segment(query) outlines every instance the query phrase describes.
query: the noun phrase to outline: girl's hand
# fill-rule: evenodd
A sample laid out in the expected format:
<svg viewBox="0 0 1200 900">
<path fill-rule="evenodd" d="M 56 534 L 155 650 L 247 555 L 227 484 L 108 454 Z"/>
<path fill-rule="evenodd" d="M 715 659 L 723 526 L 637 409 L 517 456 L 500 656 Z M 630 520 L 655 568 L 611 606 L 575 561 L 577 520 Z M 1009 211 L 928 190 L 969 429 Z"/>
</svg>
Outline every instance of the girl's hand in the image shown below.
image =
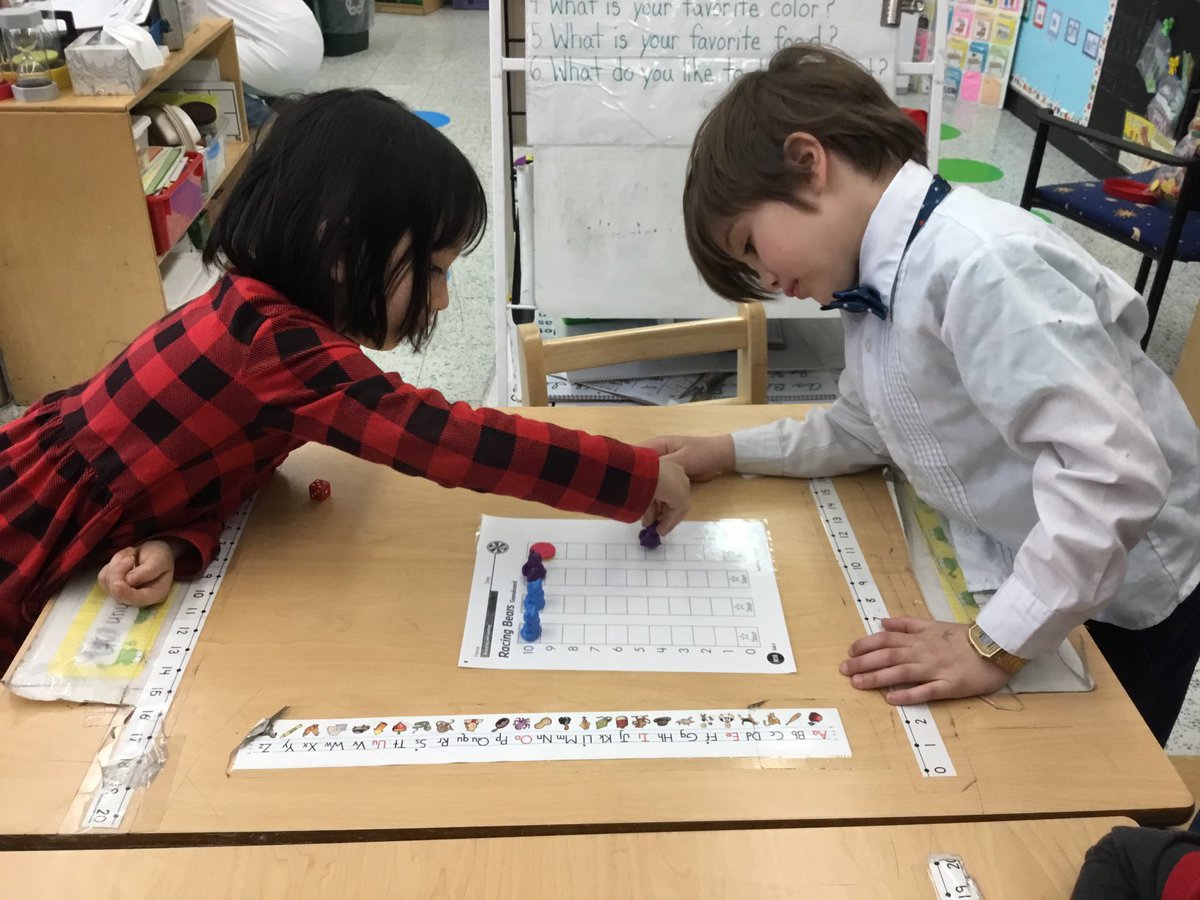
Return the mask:
<svg viewBox="0 0 1200 900">
<path fill-rule="evenodd" d="M 980 656 L 968 641 L 969 626 L 907 617 L 882 620 L 883 631 L 855 641 L 849 649 L 850 657 L 840 665 L 839 672 L 850 677 L 852 685 L 861 689 L 891 688 L 884 696 L 890 705 L 905 705 L 939 699 L 968 697 L 992 693 L 1007 683 L 1011 676 L 1006 670 Z"/>
<path fill-rule="evenodd" d="M 644 526 L 658 522 L 658 534 L 664 535 L 670 532 L 685 516 L 690 506 L 690 485 L 687 475 L 679 465 L 665 458 L 660 460 L 660 474 L 653 500 L 641 518 Z"/>
<path fill-rule="evenodd" d="M 176 555 L 175 548 L 165 540 L 150 540 L 134 547 L 125 548 L 117 552 L 101 570 L 98 579 L 101 586 L 111 597 L 127 605 L 138 607 L 148 606 L 162 602 L 168 596 L 173 580 Z"/>
<path fill-rule="evenodd" d="M 681 466 L 691 480 L 699 482 L 708 481 L 716 476 L 734 470 L 735 456 L 732 434 L 713 437 L 693 436 L 664 436 L 652 438 L 643 445 L 656 451 L 664 461 L 670 461 Z"/>
</svg>

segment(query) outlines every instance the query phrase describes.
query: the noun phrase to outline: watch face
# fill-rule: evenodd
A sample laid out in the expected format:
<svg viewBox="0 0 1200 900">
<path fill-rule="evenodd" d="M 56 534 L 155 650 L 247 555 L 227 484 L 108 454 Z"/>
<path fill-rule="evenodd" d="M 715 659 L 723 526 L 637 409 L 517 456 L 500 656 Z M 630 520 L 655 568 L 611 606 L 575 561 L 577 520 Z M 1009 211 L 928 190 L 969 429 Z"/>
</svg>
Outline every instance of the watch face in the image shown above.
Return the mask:
<svg viewBox="0 0 1200 900">
<path fill-rule="evenodd" d="M 997 643 L 988 636 L 988 634 L 976 625 L 975 632 L 978 642 L 978 648 L 984 657 L 989 657 L 997 652 L 1001 649 Z"/>
</svg>

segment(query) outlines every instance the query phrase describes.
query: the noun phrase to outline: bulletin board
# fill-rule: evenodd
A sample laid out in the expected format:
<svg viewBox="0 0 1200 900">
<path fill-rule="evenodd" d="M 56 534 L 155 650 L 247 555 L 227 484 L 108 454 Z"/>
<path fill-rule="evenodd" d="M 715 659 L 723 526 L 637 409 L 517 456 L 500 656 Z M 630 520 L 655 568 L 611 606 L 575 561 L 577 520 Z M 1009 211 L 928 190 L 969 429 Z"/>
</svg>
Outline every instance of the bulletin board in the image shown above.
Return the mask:
<svg viewBox="0 0 1200 900">
<path fill-rule="evenodd" d="M 1023 23 L 1017 45 L 1011 82 L 1014 89 L 1061 118 L 1084 125 L 1088 124 L 1118 0 L 1026 0 L 1027 5 L 1023 12 Z"/>
<path fill-rule="evenodd" d="M 948 4 L 947 19 L 949 34 L 947 43 L 946 92 L 964 100 L 998 108 L 1002 106 L 1012 67 L 1013 58 L 1021 22 L 1022 0 L 960 0 Z"/>
</svg>

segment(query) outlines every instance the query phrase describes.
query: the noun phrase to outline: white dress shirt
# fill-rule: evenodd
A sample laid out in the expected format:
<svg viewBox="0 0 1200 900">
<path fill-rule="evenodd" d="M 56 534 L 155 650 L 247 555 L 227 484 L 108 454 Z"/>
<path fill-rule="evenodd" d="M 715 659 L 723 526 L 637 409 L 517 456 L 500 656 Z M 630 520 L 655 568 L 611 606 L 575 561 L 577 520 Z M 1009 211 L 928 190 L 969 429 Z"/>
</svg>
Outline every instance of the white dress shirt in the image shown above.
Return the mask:
<svg viewBox="0 0 1200 900">
<path fill-rule="evenodd" d="M 969 589 L 997 592 L 979 615 L 980 626 L 1006 650 L 1027 658 L 1055 649 L 1071 629 L 1091 617 L 1133 630 L 1162 622 L 1200 582 L 1200 435 L 1176 389 L 1138 346 L 1147 322 L 1147 307 L 1134 290 L 1057 229 L 1028 212 L 966 188 L 955 189 L 937 208 L 906 253 L 905 243 L 932 178 L 928 168 L 909 162 L 893 179 L 870 218 L 860 253 L 860 278 L 891 304 L 889 318 L 843 312 L 846 358 L 837 401 L 800 421 L 788 419 L 733 434 L 738 471 L 807 477 L 844 474 L 891 462 L 903 470 L 920 496 L 946 516 Z"/>
</svg>

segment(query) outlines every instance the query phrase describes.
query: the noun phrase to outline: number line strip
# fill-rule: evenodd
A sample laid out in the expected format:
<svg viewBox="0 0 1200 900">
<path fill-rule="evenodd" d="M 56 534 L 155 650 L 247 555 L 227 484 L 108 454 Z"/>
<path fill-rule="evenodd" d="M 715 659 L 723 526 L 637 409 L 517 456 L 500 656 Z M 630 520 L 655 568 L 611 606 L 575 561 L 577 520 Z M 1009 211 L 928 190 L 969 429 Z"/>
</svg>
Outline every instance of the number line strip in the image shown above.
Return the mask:
<svg viewBox="0 0 1200 900">
<path fill-rule="evenodd" d="M 204 572 L 183 587 L 179 609 L 171 626 L 172 633 L 145 668 L 149 675 L 113 748 L 109 764 L 101 767 L 102 779 L 85 811 L 82 823 L 83 828 L 117 829 L 124 819 L 135 789 L 149 782 L 161 766 L 166 754 L 158 750 L 166 714 L 174 700 L 231 559 L 244 530 L 253 502 L 253 497 L 242 504 L 227 520 L 222 531 L 216 556 Z"/>
<path fill-rule="evenodd" d="M 847 514 L 831 478 L 810 479 L 809 485 L 826 533 L 855 603 L 856 611 L 867 634 L 873 634 L 883 629 L 881 623 L 889 614 L 881 592 L 871 573 Z M 911 704 L 895 707 L 916 759 L 923 777 L 953 777 L 956 772 L 935 720 L 927 704 Z"/>
</svg>

